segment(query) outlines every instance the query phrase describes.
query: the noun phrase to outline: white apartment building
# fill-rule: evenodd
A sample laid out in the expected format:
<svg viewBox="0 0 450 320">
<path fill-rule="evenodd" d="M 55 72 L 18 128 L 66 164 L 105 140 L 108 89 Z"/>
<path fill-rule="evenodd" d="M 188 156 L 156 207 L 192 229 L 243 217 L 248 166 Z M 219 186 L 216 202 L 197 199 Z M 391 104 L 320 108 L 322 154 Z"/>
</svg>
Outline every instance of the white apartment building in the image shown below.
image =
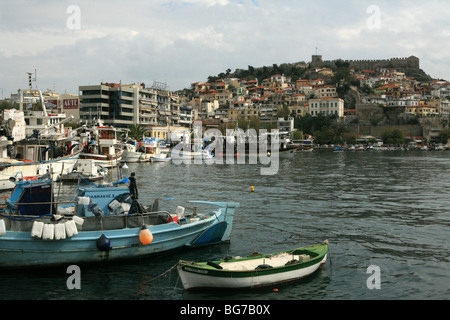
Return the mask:
<svg viewBox="0 0 450 320">
<path fill-rule="evenodd" d="M 319 99 L 309 99 L 309 108 L 310 108 L 309 112 L 312 116 L 316 116 L 321 113 L 325 115 L 336 115 L 339 117 L 344 117 L 344 100 L 337 98 L 326 97 Z"/>
<path fill-rule="evenodd" d="M 179 124 L 180 126 L 189 127 L 192 125 L 194 118 L 194 113 L 192 108 L 191 107 L 183 106 L 181 107 L 180 108 L 180 117 Z"/>
<path fill-rule="evenodd" d="M 387 102 L 386 106 L 389 107 L 415 107 L 419 105 L 419 101 L 414 99 L 408 98 L 401 98 L 397 99 L 393 99 Z"/>
</svg>

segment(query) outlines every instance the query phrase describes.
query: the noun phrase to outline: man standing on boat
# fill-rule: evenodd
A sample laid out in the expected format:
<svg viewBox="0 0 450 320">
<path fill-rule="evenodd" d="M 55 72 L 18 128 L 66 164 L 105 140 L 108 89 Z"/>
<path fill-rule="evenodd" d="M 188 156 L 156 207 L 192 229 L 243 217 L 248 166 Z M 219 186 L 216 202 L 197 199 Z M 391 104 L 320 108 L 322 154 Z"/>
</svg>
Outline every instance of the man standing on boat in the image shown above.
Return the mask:
<svg viewBox="0 0 450 320">
<path fill-rule="evenodd" d="M 129 188 L 133 200 L 137 200 L 138 198 L 138 193 L 136 181 L 135 174 L 136 173 L 132 172 L 130 178 L 129 177 L 130 181 Z"/>
</svg>

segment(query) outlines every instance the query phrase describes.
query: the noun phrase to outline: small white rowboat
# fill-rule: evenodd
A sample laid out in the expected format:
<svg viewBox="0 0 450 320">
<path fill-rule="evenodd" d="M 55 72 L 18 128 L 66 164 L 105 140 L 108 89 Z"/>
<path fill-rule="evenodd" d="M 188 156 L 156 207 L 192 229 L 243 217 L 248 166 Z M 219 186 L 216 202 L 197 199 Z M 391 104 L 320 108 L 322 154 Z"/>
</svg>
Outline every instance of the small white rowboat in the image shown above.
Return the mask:
<svg viewBox="0 0 450 320">
<path fill-rule="evenodd" d="M 328 252 L 328 240 L 321 244 L 294 249 L 273 254 L 252 254 L 251 256 L 243 258 L 239 257 L 232 258 L 228 257 L 218 261 L 200 262 L 180 261 L 177 266 L 181 281 L 185 290 L 216 288 L 229 289 L 250 289 L 299 280 L 313 273 L 321 266 L 325 264 Z"/>
</svg>

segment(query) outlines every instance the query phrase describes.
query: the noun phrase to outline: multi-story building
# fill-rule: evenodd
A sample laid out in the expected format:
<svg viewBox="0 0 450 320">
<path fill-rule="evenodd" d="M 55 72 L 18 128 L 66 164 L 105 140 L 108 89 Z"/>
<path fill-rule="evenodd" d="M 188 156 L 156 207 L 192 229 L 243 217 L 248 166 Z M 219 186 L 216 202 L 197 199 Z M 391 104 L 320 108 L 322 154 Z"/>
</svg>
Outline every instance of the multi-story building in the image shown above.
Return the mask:
<svg viewBox="0 0 450 320">
<path fill-rule="evenodd" d="M 228 113 L 228 120 L 231 121 L 237 121 L 238 119 L 242 119 L 249 120 L 252 118 L 258 118 L 259 114 L 258 109 L 258 107 L 252 103 L 247 101 L 241 101 L 234 103 L 234 106 L 229 108 Z"/>
<path fill-rule="evenodd" d="M 179 125 L 185 127 L 191 127 L 193 123 L 194 113 L 192 108 L 187 106 L 181 106 L 180 109 L 180 116 Z"/>
<path fill-rule="evenodd" d="M 277 126 L 280 132 L 286 132 L 289 134 L 291 134 L 294 130 L 294 118 L 290 117 L 286 117 L 288 118 L 278 118 L 277 122 Z"/>
<path fill-rule="evenodd" d="M 157 118 L 158 120 L 158 98 L 157 100 L 158 93 L 156 89 L 152 88 L 146 88 L 141 85 L 141 89 L 139 91 L 139 124 L 146 125 L 146 126 L 151 125 L 157 125 L 158 123 Z"/>
<path fill-rule="evenodd" d="M 138 85 L 135 84 L 125 85 L 114 83 L 102 83 L 98 85 L 80 86 L 80 117 L 82 121 L 89 123 L 93 123 L 100 118 L 106 125 L 112 125 L 117 128 L 126 128 L 134 124 L 140 124 L 147 127 L 155 125 L 178 125 L 180 118 L 180 101 L 178 96 L 163 88 L 146 88 L 144 84 Z"/>
<path fill-rule="evenodd" d="M 309 112 L 312 116 L 316 116 L 321 113 L 325 115 L 336 115 L 339 117 L 344 117 L 344 100 L 337 98 L 326 97 L 319 99 L 310 99 L 309 102 L 310 111 Z"/>
<path fill-rule="evenodd" d="M 259 105 L 259 112 L 260 120 L 265 122 L 269 122 L 277 118 L 278 108 L 278 106 L 273 104 L 268 104 L 264 103 L 264 104 Z"/>
<path fill-rule="evenodd" d="M 172 143 L 176 142 L 185 141 L 189 141 L 190 135 L 190 129 L 185 127 L 173 126 L 151 126 L 148 131 L 150 137 L 165 140 Z"/>
<path fill-rule="evenodd" d="M 202 119 L 213 118 L 217 109 L 219 109 L 219 105 L 218 100 L 202 100 L 201 105 L 200 116 Z"/>
<path fill-rule="evenodd" d="M 437 107 L 424 104 L 419 104 L 421 105 L 413 106 L 409 106 L 405 108 L 405 113 L 413 114 L 414 115 L 423 116 L 436 115 L 437 113 Z"/>
<path fill-rule="evenodd" d="M 333 98 L 338 97 L 336 89 L 336 86 L 332 85 L 325 85 L 317 88 L 314 92 L 314 94 L 316 98 L 333 97 Z"/>
<path fill-rule="evenodd" d="M 224 90 L 224 91 L 219 93 L 217 96 L 219 106 L 229 106 L 229 105 L 233 98 L 233 94 L 229 91 L 228 90 Z"/>
<path fill-rule="evenodd" d="M 290 115 L 294 117 L 295 118 L 304 117 L 309 111 L 309 105 L 307 104 L 302 105 L 296 104 L 297 105 L 292 105 L 288 106 L 289 112 L 290 110 Z"/>
<path fill-rule="evenodd" d="M 102 83 L 99 85 L 79 86 L 80 108 L 80 119 L 88 123 L 93 123 L 100 118 L 105 124 L 112 125 L 118 128 L 125 128 L 131 125 L 138 123 L 137 113 L 138 93 L 138 88 L 130 86 L 125 86 L 115 83 Z"/>
<path fill-rule="evenodd" d="M 400 108 L 411 107 L 415 107 L 419 105 L 419 101 L 414 99 L 406 98 L 399 98 L 395 99 L 394 97 L 394 99 L 387 101 L 386 107 L 391 108 Z"/>
</svg>

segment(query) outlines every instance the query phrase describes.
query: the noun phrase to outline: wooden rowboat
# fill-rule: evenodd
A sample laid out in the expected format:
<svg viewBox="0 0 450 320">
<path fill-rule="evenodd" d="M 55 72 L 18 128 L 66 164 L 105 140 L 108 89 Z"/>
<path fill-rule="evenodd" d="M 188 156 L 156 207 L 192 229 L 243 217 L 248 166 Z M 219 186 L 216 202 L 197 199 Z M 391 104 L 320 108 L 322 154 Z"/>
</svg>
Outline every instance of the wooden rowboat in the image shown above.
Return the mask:
<svg viewBox="0 0 450 320">
<path fill-rule="evenodd" d="M 202 262 L 180 261 L 177 266 L 181 281 L 185 290 L 204 289 L 212 288 L 219 289 L 250 289 L 299 280 L 313 273 L 321 266 L 325 264 L 328 252 L 328 241 L 324 241 L 324 243 L 290 250 L 272 254 L 266 254 L 256 253 L 244 258 L 238 257 L 227 257 L 217 261 Z"/>
</svg>

